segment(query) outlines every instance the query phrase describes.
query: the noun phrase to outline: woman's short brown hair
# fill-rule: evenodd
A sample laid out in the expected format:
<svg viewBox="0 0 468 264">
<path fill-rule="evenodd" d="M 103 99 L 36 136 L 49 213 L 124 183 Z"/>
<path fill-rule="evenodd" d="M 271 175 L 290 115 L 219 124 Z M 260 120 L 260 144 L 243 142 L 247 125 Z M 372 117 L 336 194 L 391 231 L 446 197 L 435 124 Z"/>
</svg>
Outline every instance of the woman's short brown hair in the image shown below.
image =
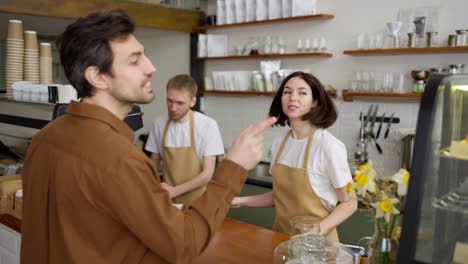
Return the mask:
<svg viewBox="0 0 468 264">
<path fill-rule="evenodd" d="M 311 88 L 313 100 L 317 102 L 316 106 L 310 110 L 307 114 L 303 116 L 302 120 L 309 120 L 310 123 L 320 128 L 327 128 L 334 124 L 337 118 L 337 113 L 333 102 L 318 79 L 311 74 L 300 71 L 296 71 L 285 78 L 281 84 L 274 98 L 270 107 L 269 114 L 270 117 L 278 117 L 278 120 L 276 124 L 281 126 L 290 125 L 288 118 L 284 112 L 283 112 L 281 100 L 286 83 L 291 79 L 295 77 L 298 77 L 305 81 Z"/>
</svg>

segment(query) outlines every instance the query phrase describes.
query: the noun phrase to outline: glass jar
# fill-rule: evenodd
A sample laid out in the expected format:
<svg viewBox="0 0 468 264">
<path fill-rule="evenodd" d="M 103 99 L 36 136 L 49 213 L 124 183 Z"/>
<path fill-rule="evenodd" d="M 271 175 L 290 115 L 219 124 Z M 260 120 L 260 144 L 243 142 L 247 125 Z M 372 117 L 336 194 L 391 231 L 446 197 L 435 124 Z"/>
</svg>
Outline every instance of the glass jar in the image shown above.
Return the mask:
<svg viewBox="0 0 468 264">
<path fill-rule="evenodd" d="M 427 32 L 427 47 L 438 47 L 439 45 L 439 41 L 438 32 Z"/>
<path fill-rule="evenodd" d="M 293 237 L 297 235 L 308 233 L 317 235 L 320 234 L 320 219 L 316 217 L 310 216 L 296 216 L 290 220 L 290 233 L 291 237 Z"/>
<path fill-rule="evenodd" d="M 448 37 L 448 45 L 449 47 L 453 47 L 457 46 L 457 35 L 453 34 L 450 34 Z"/>
<path fill-rule="evenodd" d="M 456 46 L 467 46 L 468 44 L 467 37 L 468 39 L 468 30 L 456 30 L 457 36 L 457 41 Z"/>
<path fill-rule="evenodd" d="M 417 37 L 415 32 L 412 32 L 408 33 L 408 48 L 411 48 L 416 47 L 416 37 Z"/>
<path fill-rule="evenodd" d="M 329 263 L 352 264 L 354 263 L 354 255 L 352 251 L 338 242 L 325 240 L 325 238 L 320 236 L 310 235 L 301 235 L 281 243 L 276 246 L 274 253 L 274 264 L 292 264 L 313 263 L 322 264 Z"/>
</svg>

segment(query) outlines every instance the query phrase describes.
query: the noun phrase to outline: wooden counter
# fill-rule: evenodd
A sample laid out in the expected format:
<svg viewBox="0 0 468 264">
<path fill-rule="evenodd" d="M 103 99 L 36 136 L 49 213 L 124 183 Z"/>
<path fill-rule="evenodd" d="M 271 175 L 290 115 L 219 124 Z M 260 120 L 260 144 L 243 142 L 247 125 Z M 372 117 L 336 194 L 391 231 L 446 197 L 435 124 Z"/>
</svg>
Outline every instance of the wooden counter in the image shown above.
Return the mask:
<svg viewBox="0 0 468 264">
<path fill-rule="evenodd" d="M 261 263 L 273 263 L 273 256 L 275 247 L 280 243 L 289 239 L 289 235 L 277 232 L 258 226 L 226 218 L 223 223 L 220 229 L 216 234 L 203 254 L 194 262 L 195 264 L 218 263 L 232 264 Z M 0 215 L 0 223 L 20 233 L 21 231 L 21 221 L 10 215 Z"/>
<path fill-rule="evenodd" d="M 1 215 L 0 216 L 0 224 L 2 224 L 19 233 L 21 233 L 21 220 L 11 215 L 7 214 L 3 214 Z"/>
<path fill-rule="evenodd" d="M 289 239 L 289 235 L 273 231 L 269 229 L 246 223 L 226 218 L 220 230 L 215 235 L 205 252 L 194 262 L 195 264 L 210 263 L 242 264 L 251 263 L 273 263 L 274 250 L 277 245 L 282 242 Z"/>
</svg>

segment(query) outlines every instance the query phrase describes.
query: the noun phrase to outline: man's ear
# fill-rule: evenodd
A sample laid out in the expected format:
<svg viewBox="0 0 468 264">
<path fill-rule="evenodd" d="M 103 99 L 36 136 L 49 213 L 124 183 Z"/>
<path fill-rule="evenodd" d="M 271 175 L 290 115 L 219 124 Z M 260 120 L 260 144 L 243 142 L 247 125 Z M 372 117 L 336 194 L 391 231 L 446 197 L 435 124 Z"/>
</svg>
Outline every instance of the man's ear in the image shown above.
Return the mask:
<svg viewBox="0 0 468 264">
<path fill-rule="evenodd" d="M 196 103 L 197 99 L 194 95 L 194 97 L 192 97 L 190 104 L 190 108 L 192 108 Z"/>
<path fill-rule="evenodd" d="M 94 87 L 98 89 L 107 89 L 108 87 L 108 83 L 106 77 L 105 79 L 105 74 L 101 73 L 99 69 L 95 66 L 90 66 L 86 68 L 84 75 L 88 82 Z"/>
</svg>

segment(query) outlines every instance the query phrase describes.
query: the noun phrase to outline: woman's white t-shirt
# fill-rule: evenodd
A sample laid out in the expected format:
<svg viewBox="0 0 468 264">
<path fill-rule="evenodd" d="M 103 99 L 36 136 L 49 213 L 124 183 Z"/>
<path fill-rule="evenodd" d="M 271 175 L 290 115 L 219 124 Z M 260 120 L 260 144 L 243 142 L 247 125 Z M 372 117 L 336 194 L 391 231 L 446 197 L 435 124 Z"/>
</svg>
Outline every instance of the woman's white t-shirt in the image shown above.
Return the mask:
<svg viewBox="0 0 468 264">
<path fill-rule="evenodd" d="M 224 148 L 217 122 L 213 119 L 201 113 L 194 111 L 194 119 L 195 127 L 194 131 L 195 141 L 195 149 L 201 162 L 205 156 L 212 156 L 219 155 L 224 153 Z M 171 147 L 186 147 L 190 146 L 190 124 L 189 119 L 182 123 L 170 121 L 166 137 L 166 146 Z M 153 126 L 146 143 L 145 148 L 148 151 L 162 155 L 162 139 L 165 126 L 168 118 L 166 114 L 155 119 Z"/>
<path fill-rule="evenodd" d="M 314 135 L 310 151 L 309 159 L 307 164 L 309 180 L 312 189 L 321 200 L 322 204 L 330 211 L 334 209 L 338 201 L 335 189 L 345 187 L 352 179 L 350 169 L 348 165 L 346 148 L 343 143 L 326 130 L 322 129 L 317 129 Z M 296 168 L 303 168 L 305 150 L 308 138 L 300 139 L 293 139 L 290 135 L 278 161 L 278 162 L 289 167 Z M 270 173 L 279 148 L 287 132 L 287 130 L 274 140 L 271 148 L 272 158 L 270 166 Z"/>
</svg>

